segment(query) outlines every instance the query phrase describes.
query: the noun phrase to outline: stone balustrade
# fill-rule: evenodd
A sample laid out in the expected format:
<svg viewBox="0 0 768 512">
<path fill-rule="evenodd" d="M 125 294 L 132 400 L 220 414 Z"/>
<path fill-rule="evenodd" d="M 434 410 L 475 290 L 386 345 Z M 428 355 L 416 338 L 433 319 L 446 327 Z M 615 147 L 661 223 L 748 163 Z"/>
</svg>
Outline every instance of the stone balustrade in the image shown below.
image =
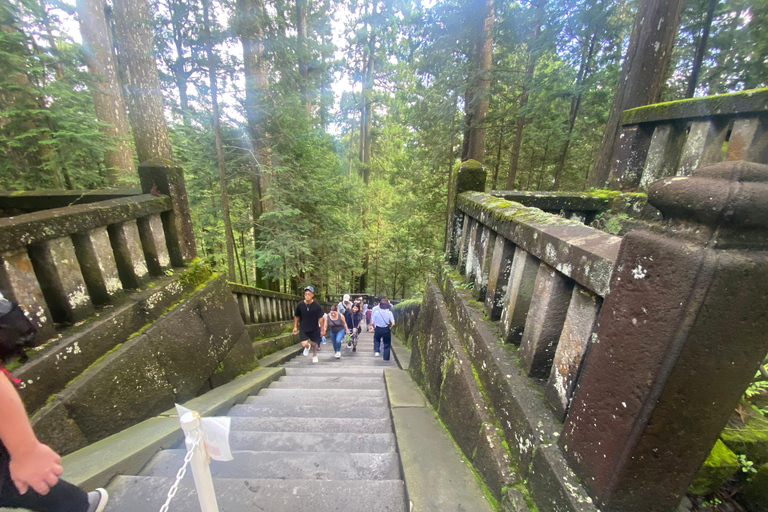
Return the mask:
<svg viewBox="0 0 768 512">
<path fill-rule="evenodd" d="M 231 290 L 238 305 L 241 316 L 246 325 L 287 321 L 294 319 L 294 309 L 298 301 L 302 300 L 302 297 L 289 294 L 280 293 L 234 283 L 230 283 Z"/>
<path fill-rule="evenodd" d="M 765 293 L 768 288 L 768 166 L 744 161 L 727 161 L 701 168 L 691 176 L 671 177 L 651 184 L 648 202 L 663 214 L 663 224 L 657 229 L 632 231 L 623 237 L 612 236 L 576 222 L 483 193 L 484 170 L 467 166 L 459 171 L 451 238 L 446 257 L 483 305 L 488 319 L 498 323 L 503 342 L 519 345 L 517 356 L 523 371 L 535 382 L 545 382 L 544 397 L 556 419 L 564 423 L 558 435 L 558 448 L 600 511 L 675 511 L 693 476 L 706 457 L 768 351 L 768 318 Z M 510 420 L 507 442 L 519 441 L 522 454 L 543 441 L 522 441 Z"/>
<path fill-rule="evenodd" d="M 182 170 L 169 162 L 153 161 L 141 165 L 139 169 L 144 194 L 137 195 L 123 191 L 97 193 L 76 193 L 52 194 L 50 203 L 58 204 L 75 196 L 80 197 L 80 204 L 44 209 L 48 204 L 39 200 L 47 194 L 10 194 L 15 198 L 5 197 L 12 208 L 30 208 L 38 211 L 0 219 L 0 289 L 9 299 L 21 304 L 38 327 L 37 345 L 56 336 L 56 324 L 74 324 L 84 320 L 94 313 L 94 308 L 117 303 L 125 289 L 137 289 L 144 286 L 155 276 L 161 276 L 172 267 L 184 266 L 196 257 Z"/>
<path fill-rule="evenodd" d="M 656 180 L 672 176 L 689 176 L 702 167 L 722 161 L 747 161 L 768 164 L 768 89 L 757 89 L 742 92 L 656 104 L 625 111 L 622 115 L 619 142 L 614 151 L 608 185 L 613 189 L 628 190 L 638 189 L 645 190 Z"/>
</svg>

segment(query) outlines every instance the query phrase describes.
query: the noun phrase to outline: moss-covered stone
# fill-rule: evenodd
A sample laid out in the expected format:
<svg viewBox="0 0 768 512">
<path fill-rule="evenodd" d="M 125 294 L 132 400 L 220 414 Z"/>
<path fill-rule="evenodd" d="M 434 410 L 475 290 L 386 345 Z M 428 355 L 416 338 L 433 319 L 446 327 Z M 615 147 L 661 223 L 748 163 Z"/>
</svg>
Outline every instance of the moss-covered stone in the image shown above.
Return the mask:
<svg viewBox="0 0 768 512">
<path fill-rule="evenodd" d="M 698 117 L 706 117 L 714 115 L 729 115 L 763 111 L 768 110 L 768 88 L 762 88 L 726 94 L 680 100 L 654 104 L 624 111 L 621 117 L 621 125 L 627 125 L 676 119 L 688 119 Z"/>
<path fill-rule="evenodd" d="M 485 192 L 486 174 L 487 174 L 484 167 L 481 163 L 474 160 L 466 160 L 458 169 L 456 181 L 456 194 L 460 194 L 466 191 L 476 191 Z"/>
<path fill-rule="evenodd" d="M 768 463 L 757 467 L 757 473 L 752 475 L 748 482 L 744 486 L 741 490 L 739 500 L 746 507 L 749 512 L 764 512 L 768 511 Z"/>
<path fill-rule="evenodd" d="M 719 438 L 704 463 L 696 474 L 689 487 L 689 492 L 698 495 L 704 495 L 712 493 L 720 487 L 735 473 L 740 469 L 740 465 L 736 456 Z"/>
<path fill-rule="evenodd" d="M 757 464 L 768 463 L 768 420 L 760 416 L 755 415 L 748 418 L 743 428 L 725 428 L 721 434 L 721 438 L 727 447 L 737 453 L 745 455 L 750 460 Z"/>
</svg>

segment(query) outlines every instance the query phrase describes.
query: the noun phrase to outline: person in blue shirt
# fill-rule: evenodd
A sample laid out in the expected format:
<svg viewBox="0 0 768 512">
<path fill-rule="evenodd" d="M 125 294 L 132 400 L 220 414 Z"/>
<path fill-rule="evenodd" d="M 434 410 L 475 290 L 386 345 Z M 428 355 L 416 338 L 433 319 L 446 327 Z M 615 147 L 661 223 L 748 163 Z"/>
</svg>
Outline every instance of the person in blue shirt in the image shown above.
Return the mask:
<svg viewBox="0 0 768 512">
<path fill-rule="evenodd" d="M 383 360 L 387 361 L 390 359 L 391 343 L 391 327 L 395 325 L 395 321 L 391 309 L 391 304 L 387 298 L 382 298 L 379 304 L 378 308 L 374 308 L 372 316 L 372 321 L 374 325 L 374 348 L 375 356 L 383 355 Z"/>
</svg>

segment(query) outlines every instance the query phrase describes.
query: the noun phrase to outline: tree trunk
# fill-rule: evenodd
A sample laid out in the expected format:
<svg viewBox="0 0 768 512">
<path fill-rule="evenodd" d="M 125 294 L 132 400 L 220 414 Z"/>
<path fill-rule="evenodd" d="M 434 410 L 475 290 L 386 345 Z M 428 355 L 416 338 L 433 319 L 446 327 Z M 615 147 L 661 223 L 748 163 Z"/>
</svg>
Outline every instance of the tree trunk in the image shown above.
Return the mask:
<svg viewBox="0 0 768 512">
<path fill-rule="evenodd" d="M 297 48 L 299 71 L 301 78 L 300 86 L 302 98 L 308 117 L 311 115 L 311 104 L 309 96 L 309 67 L 307 62 L 309 51 L 307 47 L 307 36 L 308 32 L 307 17 L 309 7 L 308 0 L 296 0 L 297 32 Z"/>
<path fill-rule="evenodd" d="M 541 17 L 538 13 L 537 21 L 530 47 L 529 61 L 527 66 L 519 104 L 518 115 L 515 132 L 515 136 L 511 153 L 509 170 L 506 189 L 513 190 L 518 168 L 522 139 L 524 128 L 528 121 L 524 113 L 527 103 L 529 95 L 530 85 L 533 79 L 538 53 L 537 46 L 541 31 Z M 536 7 L 539 11 L 541 14 L 541 7 Z"/>
<path fill-rule="evenodd" d="M 453 170 L 455 159 L 455 155 L 454 151 L 455 145 L 455 128 L 456 113 L 458 106 L 458 96 L 454 94 L 454 103 L 453 112 L 451 123 L 450 141 L 448 153 L 447 180 L 447 187 L 446 210 L 445 219 L 446 223 L 444 241 L 444 251 L 448 252 L 452 234 L 452 216 L 454 207 L 453 202 Z"/>
<path fill-rule="evenodd" d="M 146 0 L 113 0 L 115 27 L 119 45 L 119 64 L 122 69 L 123 83 L 136 150 L 139 162 L 145 162 L 155 158 L 173 160 L 172 149 L 167 130 L 160 86 L 154 54 L 152 27 L 152 20 Z"/>
<path fill-rule="evenodd" d="M 234 237 L 230 217 L 227 187 L 226 166 L 223 153 L 223 148 L 218 100 L 218 93 L 216 73 L 217 66 L 214 55 L 210 32 L 210 23 L 209 14 L 210 0 L 203 0 L 203 12 L 206 50 L 209 75 L 212 110 L 212 119 L 214 131 L 221 196 L 222 212 L 225 228 L 228 274 L 229 281 L 233 283 L 236 279 L 235 272 L 235 258 Z"/>
<path fill-rule="evenodd" d="M 590 186 L 597 188 L 604 188 L 608 181 L 611 165 L 611 160 L 619 132 L 620 117 L 623 111 L 657 102 L 666 79 L 668 66 L 672 56 L 672 49 L 677 36 L 682 0 L 642 0 L 638 8 L 630 38 L 628 51 L 622 67 L 617 88 L 590 179 Z"/>
<path fill-rule="evenodd" d="M 589 76 L 593 54 L 597 39 L 597 30 L 596 28 L 590 39 L 590 44 L 587 52 L 582 57 L 576 81 L 577 95 L 572 99 L 567 126 L 567 136 L 562 150 L 560 156 L 554 179 L 553 190 L 558 190 L 560 185 L 560 181 L 565 164 L 573 130 L 580 106 L 583 95 L 583 89 L 585 80 Z"/>
<path fill-rule="evenodd" d="M 709 0 L 706 16 L 702 29 L 702 34 L 697 44 L 692 70 L 689 82 L 686 89 L 685 98 L 693 98 L 697 86 L 701 67 L 706 51 L 715 9 L 719 0 Z"/>
<path fill-rule="evenodd" d="M 254 248 L 258 250 L 259 227 L 258 222 L 260 217 L 267 208 L 264 199 L 267 186 L 267 177 L 269 153 L 266 141 L 266 113 L 263 105 L 269 89 L 268 80 L 268 67 L 265 56 L 263 20 L 265 15 L 263 0 L 237 0 L 238 15 L 235 30 L 240 36 L 243 52 L 245 83 L 245 111 L 249 136 L 251 143 L 251 197 L 252 201 L 251 208 L 254 236 Z M 261 269 L 256 267 L 256 287 L 267 288 L 268 284 Z"/>
<path fill-rule="evenodd" d="M 466 157 L 482 163 L 484 158 L 486 131 L 486 118 L 489 110 L 490 96 L 490 72 L 492 64 L 494 16 L 494 9 L 493 0 L 482 0 L 482 4 L 477 6 L 480 10 L 480 20 L 475 48 L 475 70 L 472 79 L 471 94 L 467 99 L 470 103 L 470 110 L 471 114 Z"/>
<path fill-rule="evenodd" d="M 97 78 L 91 85 L 96 116 L 99 121 L 105 124 L 101 129 L 104 133 L 117 139 L 116 149 L 106 151 L 104 157 L 109 186 L 116 186 L 123 180 L 134 177 L 135 169 L 132 149 L 129 141 L 130 133 L 120 82 L 109 36 L 110 32 L 105 15 L 105 5 L 103 0 L 77 0 L 77 8 L 83 44 L 83 52 L 89 72 Z"/>
</svg>

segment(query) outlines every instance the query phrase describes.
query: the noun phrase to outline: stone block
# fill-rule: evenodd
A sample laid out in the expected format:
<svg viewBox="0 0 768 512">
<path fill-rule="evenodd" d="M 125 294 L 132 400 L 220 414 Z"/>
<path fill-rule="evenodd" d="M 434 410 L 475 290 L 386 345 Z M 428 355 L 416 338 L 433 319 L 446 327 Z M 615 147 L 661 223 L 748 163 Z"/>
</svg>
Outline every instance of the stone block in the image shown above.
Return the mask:
<svg viewBox="0 0 768 512">
<path fill-rule="evenodd" d="M 167 247 L 160 214 L 154 214 L 149 216 L 138 218 L 137 223 L 139 231 L 141 243 L 144 253 L 149 273 L 154 276 L 160 276 L 164 275 L 165 271 L 171 268 L 171 263 Z"/>
<path fill-rule="evenodd" d="M 235 342 L 237 342 L 246 330 L 235 301 L 229 289 L 229 285 L 223 276 L 211 282 L 201 293 L 196 294 L 197 311 L 210 335 L 208 349 L 213 357 L 218 362 L 222 361 Z"/>
<path fill-rule="evenodd" d="M 752 117 L 739 117 L 735 119 L 733 126 L 726 153 L 726 160 L 743 160 L 753 162 L 765 162 L 768 155 L 768 120 L 765 115 Z"/>
<path fill-rule="evenodd" d="M 580 285 L 575 285 L 572 294 L 565 321 L 557 347 L 545 394 L 546 399 L 555 412 L 558 421 L 563 421 L 574 389 L 576 385 L 582 361 L 586 353 L 596 327 L 597 316 L 603 300 L 585 289 Z"/>
<path fill-rule="evenodd" d="M 193 228 L 183 172 L 182 168 L 172 162 L 161 159 L 154 159 L 141 164 L 138 169 L 142 190 L 145 194 L 149 194 L 153 189 L 162 194 L 170 196 L 172 201 L 172 210 L 165 212 L 161 215 L 172 265 L 178 267 L 188 265 L 196 256 L 196 251 Z"/>
<path fill-rule="evenodd" d="M 414 380 L 425 393 L 431 404 L 436 407 L 439 403 L 439 395 L 443 380 L 443 369 L 450 357 L 450 348 L 447 341 L 448 334 L 444 324 L 436 319 L 439 315 L 439 294 L 430 287 L 430 293 L 427 293 L 421 307 L 413 342 L 409 371 Z"/>
<path fill-rule="evenodd" d="M 436 408 L 439 416 L 466 457 L 472 462 L 480 440 L 484 421 L 487 420 L 487 415 L 482 415 L 479 407 L 483 402 L 482 397 L 473 382 L 468 381 L 473 378 L 470 362 L 461 348 L 459 352 L 452 350 L 444 370 L 445 377 L 440 392 L 440 400 Z"/>
<path fill-rule="evenodd" d="M 218 366 L 220 353 L 212 342 L 211 335 L 198 313 L 198 305 L 194 299 L 198 294 L 164 316 L 144 332 L 149 341 L 159 364 L 163 369 L 164 375 L 172 389 L 177 403 L 196 397 L 197 392 Z"/>
<path fill-rule="evenodd" d="M 293 322 L 291 321 L 287 321 L 283 322 L 250 324 L 245 326 L 248 333 L 252 340 L 254 341 L 276 336 L 282 334 L 290 332 Z"/>
<path fill-rule="evenodd" d="M 468 215 L 464 214 L 464 219 L 462 225 L 462 230 L 459 242 L 458 259 L 457 271 L 463 276 L 466 270 L 469 248 L 470 235 L 472 231 L 475 220 Z"/>
<path fill-rule="evenodd" d="M 518 489 L 513 487 L 509 487 L 503 497 L 501 505 L 501 512 L 531 512 L 525 500 L 523 493 Z"/>
<path fill-rule="evenodd" d="M 30 246 L 28 250 L 44 296 L 52 314 L 54 321 L 75 323 L 85 319 L 94 312 L 92 303 L 80 268 L 72 241 L 70 237 L 62 237 Z"/>
<path fill-rule="evenodd" d="M 576 475 L 568 466 L 558 446 L 554 445 L 543 445 L 538 448 L 534 457 L 528 479 L 528 487 L 539 510 L 565 512 L 598 512 L 598 509 L 580 484 Z"/>
<path fill-rule="evenodd" d="M 507 343 L 519 343 L 527 320 L 537 274 L 540 262 L 525 250 L 516 246 L 509 276 L 503 310 L 501 314 L 501 323 L 504 334 L 504 338 Z"/>
<path fill-rule="evenodd" d="M 520 358 L 524 369 L 529 376 L 539 378 L 548 378 L 570 302 L 574 282 L 558 271 L 542 263 L 537 274 L 533 294 L 530 305 L 530 312 L 527 318 L 520 348 Z"/>
<path fill-rule="evenodd" d="M 677 172 L 677 176 L 689 176 L 703 166 L 714 163 L 719 162 L 729 125 L 729 118 L 710 118 L 702 120 L 696 120 L 691 123 L 687 139 L 684 146 Z"/>
<path fill-rule="evenodd" d="M 502 438 L 497 431 L 496 427 L 487 423 L 482 426 L 479 434 L 480 438 L 477 444 L 477 448 L 472 459 L 472 464 L 480 475 L 497 502 L 502 502 L 504 498 L 504 489 L 513 484 L 517 479 L 517 475 L 510 469 L 511 461 L 509 456 L 502 443 Z M 484 401 L 476 405 L 486 406 Z"/>
<path fill-rule="evenodd" d="M 66 395 L 61 397 L 71 418 L 76 422 L 90 443 L 94 442 L 160 413 L 172 407 L 175 401 L 173 391 L 155 355 L 152 343 L 146 335 L 139 335 L 129 340 L 104 358 L 100 363 L 74 381 L 65 391 Z"/>
<path fill-rule="evenodd" d="M 474 283 L 476 274 L 477 266 L 478 252 L 477 252 L 479 240 L 482 234 L 483 227 L 476 219 L 472 219 L 467 243 L 466 260 L 466 264 L 464 272 L 464 277 L 467 282 Z"/>
<path fill-rule="evenodd" d="M 757 473 L 752 475 L 749 481 L 742 487 L 739 500 L 744 504 L 749 512 L 764 512 L 768 511 L 768 463 L 760 465 L 757 469 Z"/>
<path fill-rule="evenodd" d="M 480 302 L 485 301 L 488 285 L 496 239 L 497 235 L 491 228 L 484 227 L 482 236 L 480 242 L 478 268 L 476 273 L 477 277 L 477 281 L 475 285 L 475 295 Z"/>
<path fill-rule="evenodd" d="M 712 450 L 704 462 L 695 475 L 689 487 L 688 492 L 692 494 L 701 495 L 706 495 L 714 492 L 720 488 L 724 483 L 740 469 L 740 465 L 736 455 L 721 441 L 717 440 Z"/>
<path fill-rule="evenodd" d="M 743 427 L 737 428 L 726 427 L 722 432 L 720 437 L 727 447 L 737 453 L 745 455 L 745 457 L 756 464 L 768 463 L 768 421 L 761 415 L 750 415 Z"/>
<path fill-rule="evenodd" d="M 497 236 L 495 240 L 493 252 L 489 270 L 485 301 L 485 307 L 488 312 L 490 320 L 499 320 L 504 306 L 504 298 L 506 294 L 515 251 L 514 245 L 502 236 Z"/>
<path fill-rule="evenodd" d="M 293 345 L 299 342 L 299 337 L 291 333 L 287 333 L 270 339 L 260 341 L 252 344 L 255 356 L 259 359 Z"/>
<path fill-rule="evenodd" d="M 253 344 L 247 334 L 243 334 L 229 352 L 224 360 L 220 365 L 221 371 L 217 370 L 211 377 L 211 384 L 215 387 L 219 386 L 258 367 L 259 363 Z"/>
<path fill-rule="evenodd" d="M 30 422 L 39 441 L 49 446 L 61 456 L 71 453 L 89 444 L 76 422 L 72 420 L 63 404 L 58 400 L 54 399 L 31 418 Z"/>
<path fill-rule="evenodd" d="M 34 341 L 35 345 L 41 345 L 48 339 L 56 336 L 53 318 L 49 310 L 26 248 L 0 253 L 0 288 L 7 298 L 20 304 L 28 314 L 38 329 L 37 335 Z"/>
<path fill-rule="evenodd" d="M 133 289 L 140 288 L 150 279 L 137 225 L 135 219 L 108 226 L 108 231 L 119 275 L 124 288 Z"/>
<path fill-rule="evenodd" d="M 94 303 L 99 305 L 112 303 L 121 293 L 123 289 L 119 276 L 109 236 L 105 227 L 99 227 L 86 232 L 72 235 L 74 246 L 86 286 L 89 294 Z"/>
</svg>

